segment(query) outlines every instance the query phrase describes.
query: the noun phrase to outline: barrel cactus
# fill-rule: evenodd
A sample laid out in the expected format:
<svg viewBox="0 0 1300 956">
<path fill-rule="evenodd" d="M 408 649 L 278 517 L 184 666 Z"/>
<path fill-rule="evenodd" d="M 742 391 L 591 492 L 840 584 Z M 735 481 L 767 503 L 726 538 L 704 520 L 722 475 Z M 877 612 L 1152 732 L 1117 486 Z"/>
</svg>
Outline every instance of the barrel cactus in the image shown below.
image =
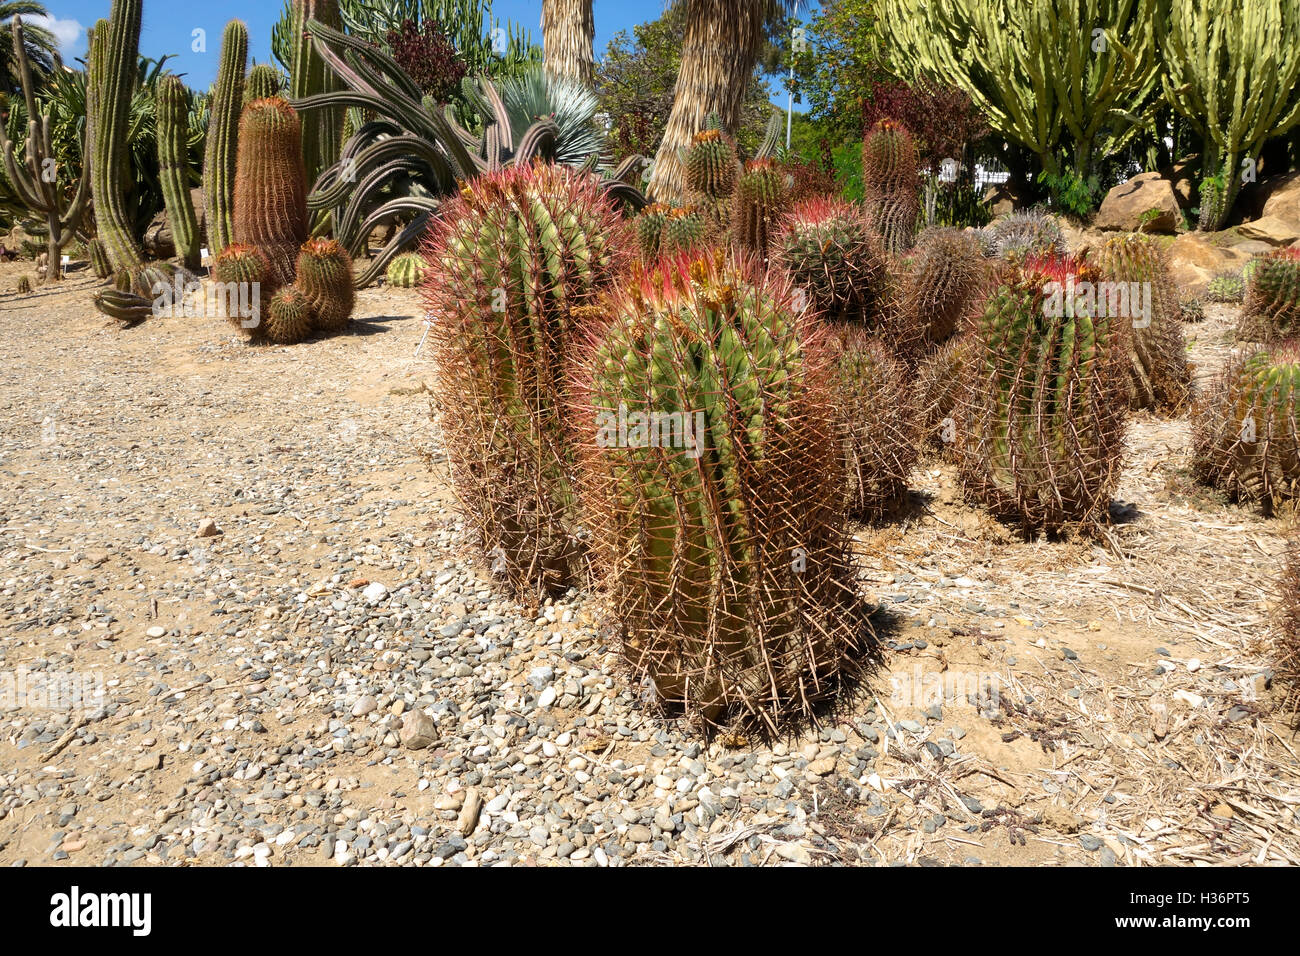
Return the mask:
<svg viewBox="0 0 1300 956">
<path fill-rule="evenodd" d="M 1272 342 L 1300 334 L 1300 247 L 1293 246 L 1275 250 L 1252 261 L 1252 269 L 1248 278 L 1238 337 L 1249 341 Z"/>
<path fill-rule="evenodd" d="M 775 162 L 765 158 L 748 161 L 737 182 L 732 201 L 731 224 L 731 238 L 738 248 L 763 256 L 767 254 L 770 242 L 787 209 L 788 201 L 788 186 L 785 174 Z"/>
<path fill-rule="evenodd" d="M 922 330 L 926 348 L 932 350 L 965 328 L 973 319 L 982 302 L 990 272 L 983 259 L 978 241 L 974 235 L 955 228 L 928 228 L 919 236 L 902 284 L 902 309 L 911 314 L 910 325 Z"/>
<path fill-rule="evenodd" d="M 16 294 L 21 295 L 27 295 L 31 293 L 32 289 L 30 278 L 27 274 L 19 275 L 16 285 Z"/>
<path fill-rule="evenodd" d="M 918 166 L 920 157 L 914 139 L 905 126 L 890 119 L 881 119 L 866 133 L 863 146 L 863 170 L 864 202 L 874 230 L 881 238 L 887 251 L 893 254 L 903 253 L 913 245 L 920 211 Z"/>
<path fill-rule="evenodd" d="M 1064 237 L 1059 221 L 1055 216 L 1040 209 L 1032 209 L 1011 213 L 986 228 L 992 241 L 985 247 L 997 257 L 1019 260 L 1063 254 L 1067 251 Z"/>
<path fill-rule="evenodd" d="M 1209 281 L 1206 292 L 1206 296 L 1211 302 L 1220 303 L 1238 303 L 1243 301 L 1246 283 L 1241 273 L 1237 272 L 1224 272 L 1215 276 Z"/>
<path fill-rule="evenodd" d="M 1293 341 L 1273 347 L 1257 347 L 1235 355 L 1196 403 L 1193 410 L 1193 465 L 1200 478 L 1238 500 L 1260 503 L 1268 512 L 1284 501 L 1294 499 L 1300 489 L 1300 439 L 1297 435 L 1297 422 L 1300 417 L 1300 348 Z"/>
<path fill-rule="evenodd" d="M 584 510 L 590 521 L 593 545 L 622 638 L 622 654 L 635 675 L 649 679 L 661 704 L 711 727 L 748 725 L 775 732 L 833 695 L 855 632 L 833 377 L 833 357 L 818 326 L 793 307 L 788 282 L 746 258 L 728 260 L 717 251 L 698 258 L 670 258 L 610 297 L 608 323 L 584 359 L 572 419 L 578 427 Z"/>
<path fill-rule="evenodd" d="M 652 203 L 644 208 L 635 221 L 635 231 L 638 248 L 643 260 L 650 263 L 659 256 L 661 243 L 666 222 L 673 209 L 670 205 L 662 203 Z"/>
<path fill-rule="evenodd" d="M 888 279 L 884 255 L 860 207 L 838 200 L 815 198 L 797 204 L 783 221 L 774 244 L 774 258 L 789 276 L 795 290 L 796 304 L 803 298 L 808 306 L 828 321 L 857 324 L 869 329 L 878 325 L 883 297 Z"/>
<path fill-rule="evenodd" d="M 843 446 L 850 514 L 867 521 L 880 520 L 896 513 L 907 501 L 907 481 L 920 453 L 921 411 L 908 369 L 881 342 L 858 327 L 836 327 L 840 343 L 836 383 L 836 404 L 844 418 Z"/>
<path fill-rule="evenodd" d="M 301 146 L 301 123 L 297 113 L 285 100 L 277 97 L 253 101 L 244 109 L 239 122 L 237 171 L 234 189 L 233 242 L 258 246 L 272 268 L 268 279 L 277 287 L 293 283 L 299 249 L 307 237 L 306 185 Z"/>
<path fill-rule="evenodd" d="M 435 319 L 429 339 L 437 372 L 434 400 L 455 491 L 486 552 L 518 598 L 531 599 L 582 582 L 582 559 L 574 521 L 573 465 L 561 414 L 576 308 L 592 306 L 601 292 L 614 284 L 625 267 L 628 243 L 618 214 L 601 194 L 594 179 L 560 166 L 531 165 L 485 174 L 465 186 L 458 197 L 450 200 L 422 252 L 430 270 L 425 292 L 428 311 Z"/>
<path fill-rule="evenodd" d="M 213 281 L 226 287 L 220 291 L 218 299 L 228 321 L 250 340 L 259 340 L 262 336 L 260 305 L 271 298 L 273 291 L 267 280 L 271 268 L 266 258 L 257 247 L 244 244 L 230 244 L 221 250 L 213 260 L 212 275 Z M 251 315 L 242 315 L 232 305 L 241 301 L 252 303 L 255 294 L 259 307 L 259 314 L 255 321 Z"/>
<path fill-rule="evenodd" d="M 310 239 L 302 246 L 298 256 L 296 269 L 297 277 L 296 285 L 310 303 L 317 330 L 334 334 L 345 329 L 350 321 L 355 306 L 356 294 L 351 259 L 338 241 L 331 239 Z"/>
<path fill-rule="evenodd" d="M 260 64 L 254 66 L 250 69 L 244 82 L 243 97 L 243 106 L 256 100 L 276 97 L 281 95 L 283 91 L 282 76 L 276 68 L 268 64 Z"/>
<path fill-rule="evenodd" d="M 1191 375 L 1181 323 L 1182 311 L 1168 256 L 1159 244 L 1148 235 L 1130 233 L 1108 239 L 1099 256 L 1103 283 L 1095 290 L 1097 310 L 1105 308 L 1115 320 L 1127 346 L 1129 361 L 1129 394 L 1131 407 L 1177 411 L 1184 407 L 1190 397 Z"/>
<path fill-rule="evenodd" d="M 1004 278 L 976 326 L 981 347 L 968 414 L 958 426 L 960 469 L 966 492 L 1000 517 L 1017 521 L 1026 535 L 1093 526 L 1106 516 L 1111 495 L 1119 479 L 1126 418 L 1126 351 L 1114 318 L 1084 314 L 1060 291 L 1072 283 L 1097 280 L 1095 269 L 1066 257 L 1029 261 Z"/>
<path fill-rule="evenodd" d="M 314 329 L 315 317 L 311 298 L 296 286 L 288 286 L 277 291 L 263 310 L 262 323 L 262 334 L 267 341 L 277 344 L 292 344 L 305 340 Z"/>
<path fill-rule="evenodd" d="M 389 286 L 397 288 L 413 288 L 422 284 L 426 275 L 426 270 L 423 258 L 417 253 L 404 253 L 395 257 L 389 265 L 386 274 L 386 281 Z"/>
<path fill-rule="evenodd" d="M 707 128 L 696 134 L 684 157 L 686 187 L 689 201 L 700 210 L 708 221 L 710 231 L 718 235 L 725 231 L 731 198 L 735 190 L 739 161 L 734 141 L 721 128 L 716 117 L 711 117 Z"/>
<path fill-rule="evenodd" d="M 703 211 L 696 207 L 673 209 L 666 217 L 660 240 L 660 254 L 672 254 L 699 250 L 708 243 L 714 233 Z"/>
<path fill-rule="evenodd" d="M 916 390 L 922 435 L 931 445 L 955 454 L 957 447 L 958 427 L 970 402 L 970 391 L 981 350 L 980 341 L 976 335 L 969 333 L 953 336 L 920 363 L 916 373 Z"/>
</svg>

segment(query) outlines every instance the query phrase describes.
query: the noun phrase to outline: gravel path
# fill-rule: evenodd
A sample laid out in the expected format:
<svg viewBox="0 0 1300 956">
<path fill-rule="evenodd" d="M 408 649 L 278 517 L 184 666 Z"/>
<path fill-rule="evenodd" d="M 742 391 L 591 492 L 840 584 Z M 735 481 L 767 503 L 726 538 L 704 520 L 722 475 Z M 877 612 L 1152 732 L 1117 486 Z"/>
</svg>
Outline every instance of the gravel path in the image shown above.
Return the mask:
<svg viewBox="0 0 1300 956">
<path fill-rule="evenodd" d="M 382 289 L 363 292 L 353 333 L 289 348 L 245 348 L 219 319 L 155 319 L 125 333 L 105 323 L 87 304 L 91 281 L 73 277 L 62 291 L 0 301 L 11 353 L 0 376 L 0 677 L 29 695 L 0 705 L 0 864 L 534 864 L 916 862 L 1115 862 L 1128 845 L 1077 832 L 1106 816 L 1102 790 L 1076 802 L 1071 781 L 1044 784 L 1037 765 L 1067 759 L 1027 740 L 1005 746 L 993 713 L 953 701 L 885 706 L 869 691 L 827 726 L 770 747 L 739 739 L 706 743 L 644 710 L 604 641 L 598 599 L 576 593 L 530 617 L 501 597 L 466 542 L 443 476 L 423 380 L 430 368 L 413 356 L 422 331 L 416 295 Z M 1048 648 L 1031 670 L 1067 669 L 1078 697 L 1079 658 L 1055 651 L 1058 637 L 1019 604 L 967 555 L 914 572 L 875 576 L 899 622 L 897 669 L 1015 666 L 1012 646 Z M 75 678 L 102 682 L 103 703 L 87 709 L 39 699 L 32 689 Z M 982 775 L 936 773 L 969 759 L 1023 781 L 1019 797 Z M 983 834 L 1035 824 L 1045 839 L 989 840 Z M 1096 609 L 1074 611 L 1083 632 Z M 1039 798 L 1067 808 L 1044 815 Z"/>
</svg>

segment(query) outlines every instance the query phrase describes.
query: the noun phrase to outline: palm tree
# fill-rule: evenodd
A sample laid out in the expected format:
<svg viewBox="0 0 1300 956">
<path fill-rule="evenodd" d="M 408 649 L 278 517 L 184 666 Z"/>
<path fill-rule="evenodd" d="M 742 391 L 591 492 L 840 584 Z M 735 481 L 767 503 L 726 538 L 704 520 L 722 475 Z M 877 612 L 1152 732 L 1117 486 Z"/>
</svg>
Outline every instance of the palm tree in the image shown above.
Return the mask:
<svg viewBox="0 0 1300 956">
<path fill-rule="evenodd" d="M 543 35 L 544 67 L 549 78 L 574 80 L 591 90 L 594 80 L 594 58 L 593 51 L 594 31 L 593 0 L 543 0 L 541 25 Z"/>
<path fill-rule="evenodd" d="M 648 192 L 657 200 L 671 202 L 680 198 L 683 174 L 679 153 L 688 146 L 696 133 L 703 128 L 707 115 L 717 113 L 725 127 L 733 130 L 762 46 L 768 17 L 804 6 L 799 0 L 673 0 L 687 5 L 687 20 L 682 49 L 681 68 L 676 81 L 673 106 L 655 161 Z"/>
<path fill-rule="evenodd" d="M 24 17 L 23 32 L 25 51 L 33 72 L 39 76 L 51 74 L 61 61 L 58 51 L 58 40 L 52 32 L 39 24 L 32 23 L 30 18 L 49 16 L 46 7 L 34 0 L 0 0 L 0 93 L 9 93 L 19 90 L 17 67 L 12 38 L 12 24 L 16 16 Z"/>
</svg>

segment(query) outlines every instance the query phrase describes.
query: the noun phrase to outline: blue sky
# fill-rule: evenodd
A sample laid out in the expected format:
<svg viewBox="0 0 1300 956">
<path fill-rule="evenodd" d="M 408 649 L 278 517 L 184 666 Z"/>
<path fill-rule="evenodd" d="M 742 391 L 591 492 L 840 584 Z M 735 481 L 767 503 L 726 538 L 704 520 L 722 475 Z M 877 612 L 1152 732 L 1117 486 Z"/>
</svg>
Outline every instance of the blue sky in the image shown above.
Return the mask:
<svg viewBox="0 0 1300 956">
<path fill-rule="evenodd" d="M 156 58 L 168 53 L 178 56 L 168 64 L 177 73 L 185 73 L 188 85 L 204 89 L 214 80 L 222 27 L 231 18 L 243 19 L 250 26 L 250 55 L 261 63 L 270 60 L 270 28 L 278 18 L 283 0 L 210 0 L 196 3 L 189 0 L 145 0 L 140 50 L 143 54 Z M 109 13 L 110 0 L 45 0 L 56 33 L 64 43 L 64 57 L 84 56 L 86 47 L 85 28 Z M 614 33 L 658 16 L 663 10 L 664 0 L 594 0 L 596 33 L 595 48 L 599 57 Z M 492 11 L 500 19 L 514 20 L 529 28 L 540 43 L 540 0 L 495 0 Z M 207 38 L 206 54 L 191 51 L 193 30 L 205 29 Z"/>
</svg>

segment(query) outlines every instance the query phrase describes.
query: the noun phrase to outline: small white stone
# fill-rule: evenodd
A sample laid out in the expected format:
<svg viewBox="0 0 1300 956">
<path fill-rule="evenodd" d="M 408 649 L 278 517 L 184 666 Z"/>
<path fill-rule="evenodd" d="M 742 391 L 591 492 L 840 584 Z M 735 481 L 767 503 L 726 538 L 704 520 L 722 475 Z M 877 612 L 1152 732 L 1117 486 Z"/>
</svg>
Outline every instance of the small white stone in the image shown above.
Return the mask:
<svg viewBox="0 0 1300 956">
<path fill-rule="evenodd" d="M 554 703 L 558 696 L 554 686 L 549 684 L 540 694 L 538 700 L 538 705 L 544 708 L 548 708 Z"/>
</svg>

